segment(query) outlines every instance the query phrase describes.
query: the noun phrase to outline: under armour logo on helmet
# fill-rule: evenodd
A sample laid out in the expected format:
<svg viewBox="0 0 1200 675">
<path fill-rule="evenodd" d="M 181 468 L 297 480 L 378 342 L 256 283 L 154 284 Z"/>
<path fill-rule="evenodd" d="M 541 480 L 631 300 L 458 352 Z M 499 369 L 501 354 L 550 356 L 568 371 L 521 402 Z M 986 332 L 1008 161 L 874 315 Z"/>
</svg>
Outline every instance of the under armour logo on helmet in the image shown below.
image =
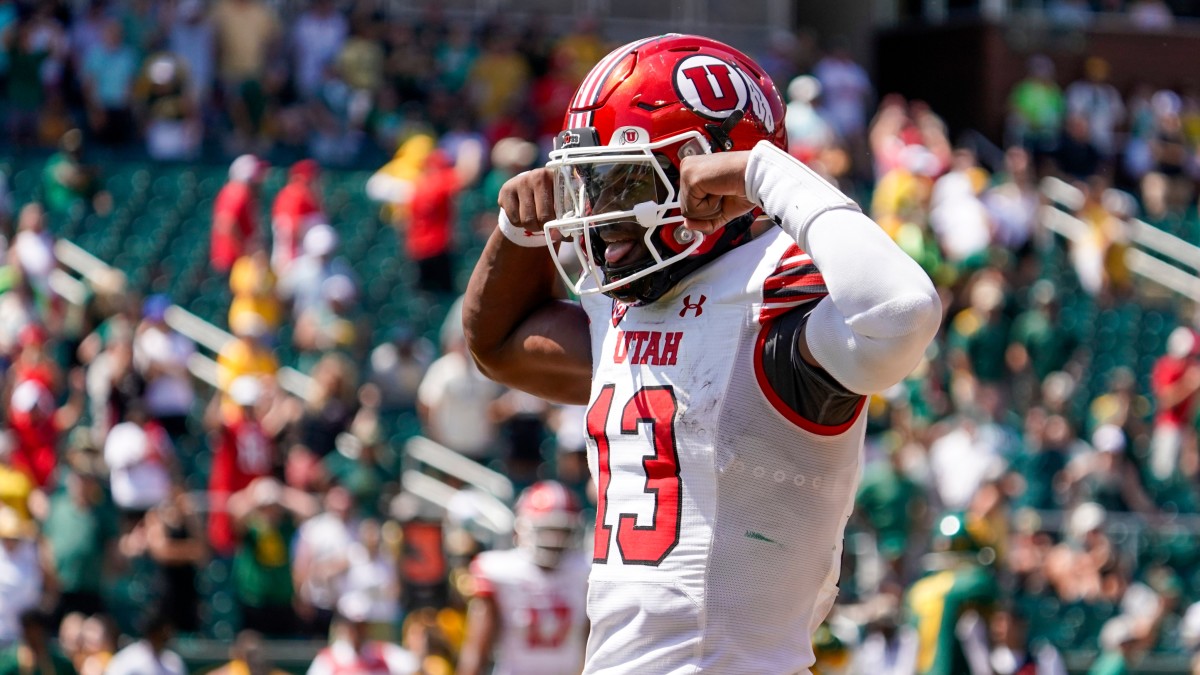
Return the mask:
<svg viewBox="0 0 1200 675">
<path fill-rule="evenodd" d="M 700 316 L 703 312 L 702 306 L 707 299 L 704 294 L 700 294 L 697 302 L 693 303 L 691 301 L 691 295 L 689 294 L 683 298 L 683 307 L 680 311 L 678 316 L 682 318 L 686 316 L 688 311 L 695 310 L 695 316 Z"/>
</svg>

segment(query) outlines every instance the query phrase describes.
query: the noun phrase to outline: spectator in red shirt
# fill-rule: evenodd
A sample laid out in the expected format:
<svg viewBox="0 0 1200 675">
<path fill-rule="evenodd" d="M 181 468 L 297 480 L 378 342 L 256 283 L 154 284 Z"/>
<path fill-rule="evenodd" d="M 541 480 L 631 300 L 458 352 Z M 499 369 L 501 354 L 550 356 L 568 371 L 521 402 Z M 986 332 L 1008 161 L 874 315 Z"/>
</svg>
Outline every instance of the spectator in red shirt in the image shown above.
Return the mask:
<svg viewBox="0 0 1200 675">
<path fill-rule="evenodd" d="M 316 187 L 316 181 L 319 175 L 319 166 L 315 160 L 306 159 L 295 163 L 289 171 L 289 182 L 280 190 L 273 203 L 272 218 L 273 248 L 271 258 L 271 266 L 277 276 L 282 277 L 290 265 L 301 253 L 301 244 L 310 225 L 316 222 L 326 222 Z"/>
<path fill-rule="evenodd" d="M 1152 371 L 1151 384 L 1157 408 L 1151 442 L 1151 471 L 1158 480 L 1168 480 L 1184 460 L 1190 457 L 1191 471 L 1195 470 L 1195 436 L 1191 424 L 1195 412 L 1196 394 L 1200 389 L 1200 363 L 1196 358 L 1200 345 L 1194 330 L 1182 326 L 1175 329 L 1168 338 L 1167 353 L 1158 359 Z"/>
<path fill-rule="evenodd" d="M 227 273 L 237 259 L 260 244 L 258 226 L 259 189 L 267 167 L 263 161 L 252 155 L 241 155 L 231 164 L 228 183 L 221 189 L 214 202 L 210 259 L 212 268 L 220 272 Z"/>
<path fill-rule="evenodd" d="M 406 223 L 402 221 L 397 225 L 405 239 L 407 255 L 418 265 L 418 287 L 425 291 L 451 293 L 455 291 L 452 252 L 455 213 L 454 202 L 459 192 L 474 180 L 480 168 L 480 149 L 472 145 L 468 147 L 460 146 L 458 161 L 454 161 L 445 151 L 437 150 L 430 154 L 422 173 L 416 180 L 408 206 L 409 216 Z"/>
<path fill-rule="evenodd" d="M 214 416 L 221 420 L 217 434 L 216 449 L 213 457 L 209 485 L 210 515 L 208 526 L 209 538 L 213 551 L 220 555 L 233 555 L 236 542 L 234 524 L 226 505 L 230 495 L 247 487 L 257 478 L 270 475 L 273 467 L 273 453 L 271 441 L 262 429 L 256 410 L 262 391 L 260 379 L 250 376 L 236 378 L 230 387 L 229 395 L 239 407 L 240 414 L 232 420 L 223 419 L 221 415 Z"/>
</svg>

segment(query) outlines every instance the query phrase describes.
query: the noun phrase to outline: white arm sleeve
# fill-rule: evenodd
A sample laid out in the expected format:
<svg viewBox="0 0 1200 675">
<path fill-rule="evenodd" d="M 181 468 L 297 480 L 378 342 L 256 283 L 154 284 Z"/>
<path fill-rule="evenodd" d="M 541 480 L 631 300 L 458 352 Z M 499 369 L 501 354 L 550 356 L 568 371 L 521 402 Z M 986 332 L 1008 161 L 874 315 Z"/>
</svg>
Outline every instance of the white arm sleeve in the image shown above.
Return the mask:
<svg viewBox="0 0 1200 675">
<path fill-rule="evenodd" d="M 882 391 L 903 379 L 919 362 L 941 323 L 941 302 L 925 272 L 846 196 L 792 156 L 763 140 L 752 150 L 746 172 L 746 193 L 810 255 L 822 275 L 829 293 L 809 315 L 805 341 L 817 362 L 848 390 L 863 394 Z"/>
</svg>

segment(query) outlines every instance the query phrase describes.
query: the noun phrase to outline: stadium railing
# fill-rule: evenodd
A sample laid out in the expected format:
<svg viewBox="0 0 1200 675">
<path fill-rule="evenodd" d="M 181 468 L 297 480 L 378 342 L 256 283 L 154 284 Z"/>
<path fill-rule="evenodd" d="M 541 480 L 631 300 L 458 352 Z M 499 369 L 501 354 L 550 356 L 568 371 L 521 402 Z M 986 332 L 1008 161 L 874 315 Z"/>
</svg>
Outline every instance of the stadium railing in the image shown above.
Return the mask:
<svg viewBox="0 0 1200 675">
<path fill-rule="evenodd" d="M 1200 248 L 1172 234 L 1134 217 L 1124 219 L 1132 247 L 1125 252 L 1124 260 L 1131 272 L 1194 301 L 1200 301 L 1200 277 L 1196 273 L 1200 268 Z M 1041 193 L 1051 202 L 1041 207 L 1040 220 L 1044 226 L 1072 241 L 1079 241 L 1086 236 L 1089 226 L 1071 213 L 1083 204 L 1084 196 L 1079 189 L 1057 178 L 1047 177 L 1040 183 Z"/>
</svg>

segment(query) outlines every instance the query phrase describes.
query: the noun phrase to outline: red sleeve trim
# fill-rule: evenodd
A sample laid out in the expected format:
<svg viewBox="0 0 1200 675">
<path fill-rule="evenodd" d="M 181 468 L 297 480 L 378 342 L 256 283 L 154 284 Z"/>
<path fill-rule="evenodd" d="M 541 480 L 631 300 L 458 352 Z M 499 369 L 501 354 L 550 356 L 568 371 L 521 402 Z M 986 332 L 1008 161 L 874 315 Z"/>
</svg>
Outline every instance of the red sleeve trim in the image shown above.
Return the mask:
<svg viewBox="0 0 1200 675">
<path fill-rule="evenodd" d="M 838 425 L 825 425 L 809 420 L 790 408 L 776 393 L 766 377 L 763 360 L 766 337 L 775 320 L 773 316 L 764 322 L 756 340 L 754 351 L 754 371 L 760 389 L 775 410 L 791 422 L 808 432 L 824 436 L 837 436 L 849 430 L 858 419 L 865 405 L 867 396 L 861 396 L 853 414 L 846 422 Z"/>
</svg>

